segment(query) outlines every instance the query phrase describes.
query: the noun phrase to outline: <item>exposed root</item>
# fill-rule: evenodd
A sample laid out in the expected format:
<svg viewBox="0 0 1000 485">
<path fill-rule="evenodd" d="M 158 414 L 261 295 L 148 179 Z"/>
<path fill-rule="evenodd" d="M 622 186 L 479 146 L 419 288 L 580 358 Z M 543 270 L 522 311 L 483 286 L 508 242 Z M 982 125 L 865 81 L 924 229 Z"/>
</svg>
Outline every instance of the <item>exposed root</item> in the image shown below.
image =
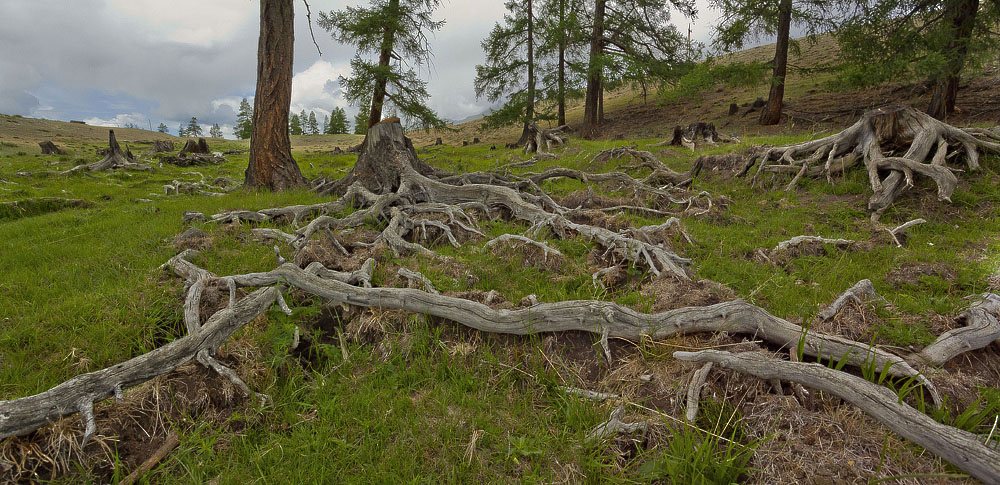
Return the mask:
<svg viewBox="0 0 1000 485">
<path fill-rule="evenodd" d="M 926 347 L 918 354 L 920 358 L 935 366 L 941 366 L 956 356 L 968 351 L 983 348 L 1000 339 L 1000 323 L 996 317 L 1000 312 L 1000 296 L 990 293 L 982 294 L 979 300 L 962 313 L 957 319 L 965 322 L 965 326 L 944 333 L 934 342 Z"/>
<path fill-rule="evenodd" d="M 914 185 L 914 172 L 935 180 L 939 200 L 949 201 L 958 181 L 953 169 L 947 166 L 947 160 L 957 153 L 964 153 L 966 166 L 969 171 L 978 170 L 980 150 L 1000 151 L 1000 144 L 981 130 L 955 128 L 907 106 L 892 105 L 866 112 L 857 123 L 839 133 L 820 139 L 787 146 L 763 149 L 750 156 L 739 175 L 746 175 L 752 166 L 759 163 L 754 180 L 764 171 L 796 173 L 796 177 L 787 188 L 792 189 L 800 177 L 824 175 L 832 183 L 832 172 L 845 170 L 861 161 L 866 168 L 873 193 L 868 204 L 874 222 L 907 189 Z M 891 156 L 892 152 L 903 153 L 899 156 Z"/>
<path fill-rule="evenodd" d="M 832 239 L 815 236 L 808 236 L 800 235 L 785 241 L 779 242 L 771 251 L 786 250 L 798 247 L 803 244 L 830 244 L 842 249 L 854 244 L 855 241 L 843 239 Z"/>
<path fill-rule="evenodd" d="M 875 290 L 870 280 L 866 279 L 862 279 L 842 294 L 832 303 L 817 314 L 817 317 L 822 321 L 827 321 L 835 317 L 848 302 L 853 301 L 858 304 L 862 304 L 861 297 L 874 298 L 885 301 Z"/>
<path fill-rule="evenodd" d="M 693 374 L 687 390 L 687 396 L 685 418 L 688 422 L 694 422 L 697 416 L 701 394 L 709 374 L 714 364 L 709 361 L 696 371 Z"/>
<path fill-rule="evenodd" d="M 559 258 L 564 258 L 563 254 L 550 246 L 545 241 L 536 241 L 527 237 L 509 234 L 504 234 L 491 240 L 484 244 L 484 248 L 488 248 L 500 244 L 507 244 L 513 247 L 515 242 L 517 242 L 539 248 L 543 253 L 543 260 L 547 262 L 549 254 Z"/>
<path fill-rule="evenodd" d="M 720 142 L 727 143 L 740 143 L 739 139 L 735 137 L 728 137 L 718 133 L 713 123 L 698 122 L 689 124 L 685 129 L 680 126 L 675 126 L 671 138 L 653 146 L 662 146 L 666 145 L 677 146 L 682 146 L 688 148 L 693 152 L 699 143 L 711 145 L 715 145 Z"/>
<path fill-rule="evenodd" d="M 887 228 L 885 229 L 888 233 L 897 247 L 903 247 L 903 241 L 905 241 L 905 231 L 914 226 L 928 222 L 922 218 L 918 218 L 907 222 L 891 229 Z"/>
<path fill-rule="evenodd" d="M 524 152 L 536 152 L 540 154 L 552 151 L 552 145 L 554 144 L 560 147 L 565 146 L 568 141 L 568 137 L 564 132 L 568 127 L 566 124 L 553 129 L 542 130 L 534 121 L 528 123 L 527 140 L 524 146 Z"/>
<path fill-rule="evenodd" d="M 608 400 L 616 400 L 622 397 L 616 394 L 598 392 L 574 387 L 560 386 L 559 389 L 568 394 L 579 396 L 588 399 L 600 402 Z"/>
<path fill-rule="evenodd" d="M 756 352 L 731 353 L 712 349 L 698 352 L 674 352 L 674 357 L 680 360 L 702 363 L 713 362 L 730 369 L 753 375 L 764 380 L 777 379 L 796 382 L 837 396 L 857 406 L 894 432 L 953 464 L 973 476 L 988 483 L 997 483 L 1000 472 L 1000 452 L 983 444 L 977 435 L 939 423 L 927 415 L 909 406 L 894 392 L 864 379 L 817 364 L 792 362 L 771 358 Z"/>
<path fill-rule="evenodd" d="M 625 406 L 618 406 L 610 415 L 609 419 L 603 423 L 599 425 L 587 435 L 586 441 L 591 442 L 598 442 L 604 439 L 620 434 L 629 434 L 641 431 L 646 431 L 649 423 L 643 422 L 624 423 L 621 418 L 624 414 Z"/>
<path fill-rule="evenodd" d="M 400 267 L 397 273 L 411 283 L 415 283 L 419 285 L 423 286 L 424 290 L 432 294 L 441 294 L 435 288 L 430 280 L 420 272 L 413 271 L 403 267 Z"/>
</svg>

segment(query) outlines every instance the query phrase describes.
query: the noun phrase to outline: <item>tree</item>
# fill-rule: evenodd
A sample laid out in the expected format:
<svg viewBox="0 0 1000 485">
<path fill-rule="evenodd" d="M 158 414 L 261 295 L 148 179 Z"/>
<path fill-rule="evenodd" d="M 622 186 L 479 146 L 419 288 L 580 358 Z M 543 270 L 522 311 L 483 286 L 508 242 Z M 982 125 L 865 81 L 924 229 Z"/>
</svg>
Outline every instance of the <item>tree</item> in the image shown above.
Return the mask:
<svg viewBox="0 0 1000 485">
<path fill-rule="evenodd" d="M 761 36 L 775 36 L 775 53 L 771 64 L 772 72 L 768 100 L 760 115 L 759 121 L 760 125 L 773 125 L 780 122 L 782 110 L 789 47 L 791 43 L 789 35 L 792 24 L 811 35 L 825 29 L 834 27 L 836 18 L 842 14 L 842 7 L 850 2 L 837 3 L 826 0 L 716 0 L 710 0 L 712 6 L 722 11 L 723 16 L 716 28 L 715 46 L 727 51 L 742 49 L 748 41 L 757 41 Z"/>
<path fill-rule="evenodd" d="M 196 117 L 192 116 L 185 130 L 186 135 L 192 137 L 198 136 L 202 136 L 203 133 L 200 125 L 198 122 Z"/>
<path fill-rule="evenodd" d="M 224 135 L 220 126 L 216 123 L 210 128 L 209 135 L 214 138 L 222 138 L 225 136 Z"/>
<path fill-rule="evenodd" d="M 331 113 L 330 130 L 330 134 L 344 134 L 350 132 L 350 124 L 345 110 L 340 107 L 335 107 Z"/>
<path fill-rule="evenodd" d="M 546 98 L 555 103 L 557 112 L 557 125 L 565 125 L 566 100 L 570 93 L 582 80 L 577 74 L 583 71 L 581 61 L 574 62 L 572 58 L 581 56 L 585 38 L 580 34 L 585 29 L 581 23 L 583 6 L 581 0 L 544 0 L 538 18 L 540 38 L 538 42 L 538 56 L 543 59 L 555 57 L 555 67 L 543 70 L 542 80 L 545 85 Z M 573 69 L 573 64 L 577 64 L 577 69 Z"/>
<path fill-rule="evenodd" d="M 239 111 L 237 115 L 237 121 L 234 127 L 234 135 L 240 139 L 246 139 L 250 138 L 252 131 L 253 108 L 249 103 L 246 98 L 243 98 L 239 106 Z"/>
<path fill-rule="evenodd" d="M 535 119 L 536 62 L 535 49 L 535 5 L 533 0 L 510 0 L 505 5 L 508 11 L 504 18 L 504 24 L 496 23 L 489 36 L 480 43 L 486 54 L 485 64 L 476 66 L 475 88 L 477 97 L 484 97 L 493 103 L 502 98 L 507 97 L 505 105 L 484 118 L 484 127 L 496 127 L 521 122 L 524 128 L 517 144 L 522 145 L 529 137 L 530 125 Z"/>
<path fill-rule="evenodd" d="M 426 105 L 427 93 L 426 82 L 419 79 L 414 68 L 429 64 L 431 54 L 427 33 L 440 29 L 444 21 L 434 21 L 430 16 L 441 0 L 371 0 L 370 8 L 348 7 L 343 10 L 320 13 L 319 25 L 331 33 L 334 39 L 341 43 L 357 45 L 358 54 L 351 61 L 352 73 L 349 78 L 340 77 L 340 82 L 345 89 L 346 97 L 352 104 L 370 108 L 365 116 L 369 127 L 380 121 L 386 108 L 406 119 L 426 128 L 444 126 L 445 122 Z M 378 62 L 373 62 L 361 56 L 378 53 Z"/>
<path fill-rule="evenodd" d="M 316 117 L 314 111 L 310 111 L 308 118 L 308 124 L 309 134 L 320 134 L 319 128 Z"/>
<path fill-rule="evenodd" d="M 328 115 L 325 115 L 322 127 L 322 133 L 325 134 L 331 134 L 330 131 L 330 119 Z"/>
<path fill-rule="evenodd" d="M 185 128 L 183 124 L 180 124 L 178 128 L 178 137 L 186 137 L 187 133 Z"/>
<path fill-rule="evenodd" d="M 933 117 L 944 120 L 954 112 L 962 72 L 981 68 L 984 62 L 995 59 L 996 50 L 1000 45 L 1000 32 L 996 27 L 1000 22 L 1000 4 L 994 1 L 968 0 L 859 0 L 860 8 L 842 26 L 837 35 L 842 48 L 843 63 L 839 79 L 846 84 L 853 86 L 873 86 L 889 81 L 901 82 L 910 79 L 924 79 L 931 89 L 931 98 L 926 112 Z"/>
<path fill-rule="evenodd" d="M 594 7 L 590 14 L 590 46 L 586 72 L 587 78 L 584 113 L 583 136 L 596 136 L 603 119 L 603 94 L 605 90 L 605 72 L 616 71 L 618 80 L 655 78 L 663 76 L 670 64 L 687 61 L 694 55 L 689 45 L 670 22 L 670 9 L 676 9 L 686 16 L 691 17 L 695 15 L 694 0 L 594 0 Z"/>
<path fill-rule="evenodd" d="M 260 0 L 260 29 L 258 49 L 257 79 L 253 112 L 249 162 L 246 172 L 244 185 L 251 188 L 265 187 L 274 191 L 305 185 L 307 182 L 291 154 L 291 145 L 287 127 L 291 96 L 294 37 L 293 22 L 294 10 L 292 0 Z"/>
<path fill-rule="evenodd" d="M 354 134 L 366 135 L 370 124 L 369 112 L 364 109 L 364 104 L 362 104 L 362 107 L 356 115 L 354 119 Z"/>
<path fill-rule="evenodd" d="M 303 133 L 301 120 L 299 115 L 295 114 L 291 114 L 289 122 L 289 133 L 292 135 L 302 135 Z"/>
<path fill-rule="evenodd" d="M 169 132 L 168 126 L 161 122 L 156 130 L 160 133 L 165 133 L 165 134 Z"/>
</svg>

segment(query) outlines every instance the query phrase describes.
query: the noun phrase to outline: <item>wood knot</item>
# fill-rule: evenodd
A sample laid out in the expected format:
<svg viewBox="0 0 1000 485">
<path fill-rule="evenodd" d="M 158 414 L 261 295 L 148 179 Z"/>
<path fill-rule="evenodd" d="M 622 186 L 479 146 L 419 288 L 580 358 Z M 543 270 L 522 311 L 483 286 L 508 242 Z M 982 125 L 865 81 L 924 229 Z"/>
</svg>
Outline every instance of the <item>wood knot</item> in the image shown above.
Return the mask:
<svg viewBox="0 0 1000 485">
<path fill-rule="evenodd" d="M 380 121 L 378 124 L 399 123 L 400 123 L 400 119 L 397 117 L 389 117 Z"/>
</svg>

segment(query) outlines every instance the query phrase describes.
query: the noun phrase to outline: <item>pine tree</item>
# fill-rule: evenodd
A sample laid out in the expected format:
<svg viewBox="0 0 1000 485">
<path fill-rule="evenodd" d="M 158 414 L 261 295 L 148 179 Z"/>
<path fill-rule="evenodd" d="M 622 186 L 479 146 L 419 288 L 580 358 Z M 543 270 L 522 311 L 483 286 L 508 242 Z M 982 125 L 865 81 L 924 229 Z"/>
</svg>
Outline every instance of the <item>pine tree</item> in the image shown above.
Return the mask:
<svg viewBox="0 0 1000 485">
<path fill-rule="evenodd" d="M 184 137 L 188 136 L 188 135 L 183 124 L 180 124 L 178 128 L 178 137 Z"/>
<path fill-rule="evenodd" d="M 333 134 L 344 134 L 351 131 L 348 117 L 345 110 L 340 107 L 335 107 L 331 114 L 330 133 Z"/>
<path fill-rule="evenodd" d="M 369 120 L 369 115 L 368 111 L 364 108 L 364 104 L 362 104 L 362 107 L 356 115 L 354 119 L 354 134 L 363 135 L 367 134 L 367 131 L 370 125 Z"/>
<path fill-rule="evenodd" d="M 214 138 L 222 138 L 225 136 L 224 135 L 220 126 L 216 123 L 210 128 L 209 135 Z"/>
<path fill-rule="evenodd" d="M 521 122 L 523 126 L 522 134 L 517 144 L 523 144 L 529 135 L 529 124 L 535 120 L 536 85 L 535 26 L 535 4 L 533 0 L 510 0 L 505 5 L 508 11 L 504 18 L 504 24 L 497 23 L 487 38 L 480 43 L 486 54 L 485 64 L 476 66 L 475 88 L 477 97 L 484 97 L 493 103 L 505 97 L 507 101 L 504 106 L 484 118 L 484 127 L 496 127 Z"/>
<path fill-rule="evenodd" d="M 328 115 L 325 115 L 322 127 L 322 133 L 325 134 L 331 134 L 330 129 L 330 125 L 329 121 L 330 119 Z"/>
<path fill-rule="evenodd" d="M 340 77 L 348 101 L 365 109 L 370 108 L 365 116 L 370 126 L 380 121 L 387 107 L 424 128 L 444 126 L 445 122 L 425 104 L 428 94 L 425 81 L 419 79 L 413 67 L 406 70 L 402 67 L 404 60 L 409 66 L 419 67 L 428 64 L 430 59 L 430 47 L 427 33 L 441 29 L 444 21 L 434 21 L 431 17 L 433 10 L 440 5 L 440 0 L 371 0 L 370 8 L 348 7 L 343 10 L 320 14 L 319 25 L 331 33 L 338 42 L 357 46 L 358 54 L 351 61 L 352 73 L 349 78 Z M 362 56 L 378 53 L 378 61 L 374 62 Z"/>
<path fill-rule="evenodd" d="M 300 116 L 296 114 L 292 114 L 290 117 L 289 126 L 289 133 L 292 135 L 303 135 L 301 120 Z"/>
<path fill-rule="evenodd" d="M 309 133 L 314 135 L 320 133 L 319 128 L 316 117 L 314 111 L 310 111 L 308 118 L 308 125 Z"/>
<path fill-rule="evenodd" d="M 252 131 L 253 109 L 246 98 L 243 98 L 239 106 L 239 111 L 237 115 L 237 121 L 234 127 L 234 135 L 240 139 L 246 139 L 250 138 Z"/>
<path fill-rule="evenodd" d="M 198 122 L 196 117 L 192 116 L 188 123 L 186 130 L 185 129 L 186 136 L 194 137 L 198 136 L 199 138 L 203 133 L 201 127 Z"/>
<path fill-rule="evenodd" d="M 165 134 L 169 132 L 168 126 L 161 122 L 156 130 L 160 133 L 165 133 Z"/>
</svg>

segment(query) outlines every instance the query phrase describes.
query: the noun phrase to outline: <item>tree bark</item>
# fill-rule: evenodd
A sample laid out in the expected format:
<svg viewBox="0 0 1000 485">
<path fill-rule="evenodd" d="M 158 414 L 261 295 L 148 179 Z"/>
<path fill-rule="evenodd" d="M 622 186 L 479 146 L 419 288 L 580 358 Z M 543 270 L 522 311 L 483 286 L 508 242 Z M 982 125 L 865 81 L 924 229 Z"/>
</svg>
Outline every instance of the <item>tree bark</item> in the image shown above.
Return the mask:
<svg viewBox="0 0 1000 485">
<path fill-rule="evenodd" d="M 525 116 L 522 134 L 517 144 L 522 145 L 526 143 L 532 135 L 531 125 L 534 121 L 535 86 L 534 59 L 534 31 L 533 4 L 532 0 L 528 0 L 526 8 L 527 26 L 527 98 L 525 109 Z"/>
<path fill-rule="evenodd" d="M 557 124 L 561 126 L 566 124 L 565 113 L 566 109 L 565 76 L 565 53 L 567 40 L 566 39 L 565 12 L 566 0 L 559 0 L 559 30 L 558 75 L 557 99 L 558 107 L 558 117 Z"/>
<path fill-rule="evenodd" d="M 387 80 L 386 76 L 376 77 L 376 82 L 372 98 L 372 103 L 368 123 L 368 129 L 381 121 L 384 102 L 387 92 Z M 386 26 L 383 33 L 383 39 L 380 52 L 379 63 L 380 68 L 388 68 L 391 61 L 392 50 L 395 38 L 395 32 Z M 390 0 L 389 5 L 391 11 L 396 12 L 399 8 L 399 0 Z"/>
<path fill-rule="evenodd" d="M 953 13 L 951 21 L 952 35 L 946 51 L 946 55 L 948 59 L 946 66 L 947 71 L 945 77 L 935 83 L 927 112 L 933 117 L 940 120 L 944 120 L 954 112 L 961 72 L 964 66 L 968 49 L 968 43 L 972 35 L 980 2 L 979 0 L 958 0 L 955 4 L 949 6 Z"/>
<path fill-rule="evenodd" d="M 771 86 L 767 104 L 761 114 L 759 122 L 762 125 L 774 125 L 780 122 L 782 109 L 785 80 L 787 69 L 787 60 L 789 44 L 789 36 L 792 5 L 792 0 L 781 0 L 779 7 L 779 22 L 776 45 Z"/>
<path fill-rule="evenodd" d="M 602 79 L 603 68 L 600 64 L 598 57 L 603 53 L 604 21 L 606 6 L 606 0 L 595 0 L 594 24 L 592 29 L 590 51 L 589 69 L 585 101 L 585 111 L 582 132 L 583 136 L 588 138 L 596 136 L 599 130 L 599 119 L 598 108 Z"/>
<path fill-rule="evenodd" d="M 273 190 L 282 190 L 307 184 L 292 156 L 288 128 L 288 122 L 291 93 L 294 37 L 293 24 L 294 10 L 292 0 L 260 0 L 260 31 L 258 47 L 258 65 L 249 160 L 244 183 L 245 187 L 263 187 Z"/>
</svg>

